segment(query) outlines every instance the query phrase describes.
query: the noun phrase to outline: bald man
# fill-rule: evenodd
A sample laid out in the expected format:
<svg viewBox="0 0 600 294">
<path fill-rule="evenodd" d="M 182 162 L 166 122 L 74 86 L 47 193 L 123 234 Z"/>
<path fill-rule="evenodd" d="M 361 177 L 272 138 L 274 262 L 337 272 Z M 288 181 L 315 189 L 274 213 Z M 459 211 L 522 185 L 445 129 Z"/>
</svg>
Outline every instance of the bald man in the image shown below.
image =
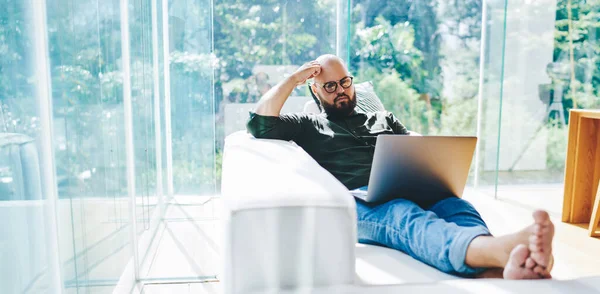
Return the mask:
<svg viewBox="0 0 600 294">
<path fill-rule="evenodd" d="M 479 214 L 471 204 L 459 198 L 447 198 L 427 207 L 422 207 L 408 200 L 400 198 L 381 204 L 370 204 L 356 198 L 358 241 L 397 249 L 444 272 L 465 277 L 502 277 L 508 279 L 532 279 L 549 278 L 552 265 L 552 243 L 554 227 L 545 211 L 533 212 L 533 223 L 515 234 L 498 237 L 493 237 Z M 411 135 L 410 131 L 392 114 L 386 111 L 366 113 L 356 110 L 356 96 L 352 76 L 341 59 L 333 55 L 323 55 L 316 60 L 305 64 L 290 76 L 268 91 L 259 101 L 255 113 L 251 113 L 247 126 L 248 131 L 257 138 L 293 140 L 349 189 L 367 189 L 377 135 L 384 134 Z M 282 107 L 294 88 L 305 83 L 308 79 L 315 79 L 311 87 L 324 111 L 319 114 L 279 114 Z"/>
</svg>

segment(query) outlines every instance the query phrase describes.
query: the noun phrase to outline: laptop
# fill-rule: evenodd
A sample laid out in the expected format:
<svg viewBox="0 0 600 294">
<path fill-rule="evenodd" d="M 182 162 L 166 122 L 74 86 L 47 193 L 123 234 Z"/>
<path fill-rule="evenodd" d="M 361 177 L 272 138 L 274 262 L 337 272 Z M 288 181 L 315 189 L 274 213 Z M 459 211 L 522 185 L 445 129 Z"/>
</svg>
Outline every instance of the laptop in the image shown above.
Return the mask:
<svg viewBox="0 0 600 294">
<path fill-rule="evenodd" d="M 450 197 L 462 197 L 472 160 L 477 140 L 477 137 L 433 136 L 379 135 L 376 142 L 375 150 L 369 182 L 368 191 L 356 190 L 351 191 L 354 196 L 368 202 L 380 203 L 399 198 L 404 198 L 412 201 L 423 207 L 432 205 L 443 199 Z"/>
</svg>

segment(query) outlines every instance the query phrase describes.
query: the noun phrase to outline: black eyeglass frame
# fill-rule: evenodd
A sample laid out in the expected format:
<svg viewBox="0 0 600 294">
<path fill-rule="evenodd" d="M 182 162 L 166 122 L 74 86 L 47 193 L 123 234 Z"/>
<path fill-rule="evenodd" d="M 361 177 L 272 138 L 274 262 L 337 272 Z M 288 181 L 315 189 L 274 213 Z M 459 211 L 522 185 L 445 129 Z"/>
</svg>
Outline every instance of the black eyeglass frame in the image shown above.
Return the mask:
<svg viewBox="0 0 600 294">
<path fill-rule="evenodd" d="M 314 82 L 313 84 L 320 86 L 326 92 L 331 94 L 336 92 L 338 88 L 338 85 L 342 87 L 343 89 L 347 89 L 351 87 L 353 84 L 353 76 L 347 76 L 337 81 L 330 81 L 323 84 L 321 84 Z M 327 90 L 326 84 L 334 83 L 335 85 L 334 89 L 331 91 Z M 345 88 L 342 84 L 342 81 L 349 78 L 350 80 L 350 84 L 346 87 Z"/>
</svg>

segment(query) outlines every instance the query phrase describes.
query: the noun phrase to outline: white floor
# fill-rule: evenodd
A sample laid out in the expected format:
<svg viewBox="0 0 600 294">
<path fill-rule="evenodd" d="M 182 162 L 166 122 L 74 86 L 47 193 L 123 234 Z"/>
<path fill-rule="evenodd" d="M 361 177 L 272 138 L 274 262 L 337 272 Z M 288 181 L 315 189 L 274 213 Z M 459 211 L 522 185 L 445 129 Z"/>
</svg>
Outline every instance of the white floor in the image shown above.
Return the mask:
<svg viewBox="0 0 600 294">
<path fill-rule="evenodd" d="M 558 217 L 562 214 L 564 188 L 564 184 L 525 184 L 523 185 L 502 185 L 498 187 L 497 199 L 500 200 L 516 204 L 516 205 L 532 209 L 542 209 L 546 210 L 552 215 Z M 488 196 L 494 197 L 494 189 L 493 185 L 488 187 L 480 187 L 477 191 Z"/>
<path fill-rule="evenodd" d="M 143 287 L 143 294 L 166 294 L 175 293 L 179 294 L 196 293 L 221 293 L 221 287 L 220 283 L 214 282 L 210 282 L 208 283 L 192 283 L 170 284 L 154 284 L 148 285 L 148 284 Z"/>
<path fill-rule="evenodd" d="M 207 197 L 199 203 L 183 204 L 173 200 L 167 207 L 163 223 L 157 234 L 149 252 L 147 265 L 140 273 L 141 278 L 155 282 L 163 280 L 167 282 L 171 281 L 216 280 L 216 276 L 219 271 L 219 263 L 222 231 L 217 217 L 220 212 L 221 202 L 219 198 L 212 198 Z"/>
<path fill-rule="evenodd" d="M 219 198 L 205 197 L 196 197 L 192 201 L 188 199 L 178 198 L 170 202 L 167 208 L 163 222 L 148 253 L 147 261 L 140 274 L 145 282 L 141 293 L 221 293 L 221 285 L 218 281 L 222 232 L 218 219 L 221 211 L 221 202 Z"/>
</svg>

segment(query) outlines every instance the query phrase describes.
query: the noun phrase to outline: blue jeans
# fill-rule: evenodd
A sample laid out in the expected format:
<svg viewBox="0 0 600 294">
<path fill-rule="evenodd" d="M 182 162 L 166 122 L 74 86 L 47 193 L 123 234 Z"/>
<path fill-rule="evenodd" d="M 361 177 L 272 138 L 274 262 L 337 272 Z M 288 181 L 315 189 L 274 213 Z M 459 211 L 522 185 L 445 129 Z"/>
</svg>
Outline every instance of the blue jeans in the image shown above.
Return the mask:
<svg viewBox="0 0 600 294">
<path fill-rule="evenodd" d="M 491 235 L 485 223 L 479 214 L 469 202 L 453 197 L 442 200 L 425 210 L 409 200 L 399 198 L 382 204 L 371 204 L 356 198 L 358 225 L 358 241 L 362 243 L 380 245 L 399 250 L 446 273 L 468 277 L 473 276 L 485 270 L 480 268 L 472 268 L 465 263 L 467 249 L 471 241 L 478 236 L 485 235 Z M 361 190 L 367 190 L 364 186 Z"/>
</svg>

